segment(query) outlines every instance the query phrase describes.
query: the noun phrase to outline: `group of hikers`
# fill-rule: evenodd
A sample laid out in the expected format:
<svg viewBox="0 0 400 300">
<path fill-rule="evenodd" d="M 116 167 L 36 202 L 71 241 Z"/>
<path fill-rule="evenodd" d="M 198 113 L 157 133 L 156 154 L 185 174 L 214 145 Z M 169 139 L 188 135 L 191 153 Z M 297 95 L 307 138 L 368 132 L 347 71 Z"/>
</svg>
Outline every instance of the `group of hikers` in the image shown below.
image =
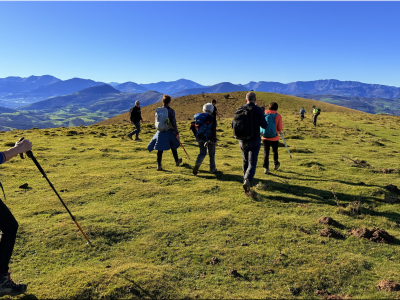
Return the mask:
<svg viewBox="0 0 400 300">
<path fill-rule="evenodd" d="M 235 137 L 238 141 L 242 153 L 243 187 L 246 196 L 250 196 L 250 190 L 256 171 L 258 156 L 261 146 L 261 140 L 264 147 L 264 158 L 263 165 L 265 174 L 269 174 L 269 156 L 271 147 L 273 153 L 274 171 L 280 167 L 278 152 L 279 136 L 283 129 L 282 116 L 277 113 L 278 107 L 277 102 L 270 102 L 268 109 L 258 106 L 255 92 L 249 92 L 246 96 L 246 104 L 240 107 L 236 112 L 231 125 Z M 23 294 L 27 289 L 27 285 L 20 283 L 15 283 L 10 276 L 9 265 L 15 242 L 18 227 L 18 223 L 8 208 L 0 198 L 0 231 L 2 232 L 0 242 L 0 297 L 7 295 L 13 296 Z M 157 149 L 157 171 L 163 170 L 162 165 L 163 152 L 171 149 L 176 165 L 179 166 L 183 159 L 178 157 L 177 149 L 181 144 L 174 111 L 171 107 L 171 97 L 165 94 L 162 99 L 163 107 L 157 108 L 155 124 L 157 131 L 147 146 L 149 152 Z M 217 170 L 215 163 L 215 151 L 218 141 L 216 133 L 218 112 L 215 99 L 211 102 L 203 105 L 202 113 L 195 114 L 191 127 L 198 143 L 200 152 L 197 157 L 192 174 L 197 175 L 199 169 L 208 152 L 210 163 L 210 173 L 215 174 Z M 25 139 L 16 143 L 14 147 L 0 153 L 0 164 L 4 163 L 19 154 L 23 154 L 32 149 L 32 143 Z M 134 106 L 130 111 L 131 123 L 135 125 L 135 129 L 127 135 L 131 139 L 135 134 L 135 140 L 139 140 L 140 124 L 143 120 L 141 115 L 140 102 L 136 101 Z M 315 127 L 320 110 L 313 106 L 313 123 Z M 304 107 L 299 111 L 303 121 L 305 112 Z M 0 182 L 0 187 L 3 188 Z"/>
<path fill-rule="evenodd" d="M 279 136 L 283 129 L 282 116 L 277 113 L 278 107 L 277 102 L 271 102 L 266 110 L 265 106 L 259 107 L 256 103 L 256 95 L 253 91 L 246 94 L 246 104 L 238 109 L 231 124 L 235 136 L 238 140 L 242 154 L 243 186 L 246 195 L 248 196 L 256 170 L 258 156 L 261 146 L 261 140 L 264 147 L 264 157 L 263 166 L 265 175 L 270 172 L 269 161 L 270 150 L 272 147 L 274 167 L 276 171 L 280 166 L 278 151 L 280 137 Z M 147 146 L 149 152 L 157 149 L 157 171 L 163 171 L 162 160 L 163 152 L 171 150 L 177 167 L 182 163 L 182 158 L 179 158 L 177 150 L 181 144 L 178 129 L 176 123 L 175 111 L 170 107 L 172 99 L 169 95 L 164 95 L 162 101 L 164 107 L 157 108 L 155 115 L 155 126 L 157 131 Z M 210 103 L 203 104 L 203 112 L 196 114 L 190 128 L 193 132 L 200 150 L 193 168 L 193 174 L 197 175 L 200 167 L 208 152 L 210 164 L 209 172 L 213 174 L 217 172 L 215 161 L 215 151 L 218 141 L 216 133 L 218 112 L 215 99 Z M 130 139 L 136 134 L 135 140 L 141 141 L 138 136 L 140 132 L 140 121 L 142 121 L 140 106 L 140 102 L 136 101 L 134 106 L 130 111 L 131 122 L 137 128 L 127 135 Z M 313 105 L 313 123 L 315 127 L 317 118 L 321 110 Z M 301 122 L 304 118 L 305 110 L 303 106 L 300 112 Z"/>
<path fill-rule="evenodd" d="M 320 114 L 321 113 L 321 109 L 320 108 L 316 108 L 315 104 L 312 108 L 313 110 L 313 125 L 316 126 L 317 118 Z M 303 121 L 305 116 L 304 115 L 306 112 L 303 106 L 300 110 L 300 115 L 301 121 Z"/>
</svg>

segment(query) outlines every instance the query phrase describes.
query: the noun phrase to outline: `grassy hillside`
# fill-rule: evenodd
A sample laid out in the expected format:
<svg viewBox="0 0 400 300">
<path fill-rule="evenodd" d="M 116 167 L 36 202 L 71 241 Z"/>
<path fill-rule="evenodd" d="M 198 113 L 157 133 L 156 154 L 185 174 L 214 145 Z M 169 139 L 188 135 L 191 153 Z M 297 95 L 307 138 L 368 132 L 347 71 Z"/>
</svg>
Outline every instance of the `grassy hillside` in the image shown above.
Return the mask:
<svg viewBox="0 0 400 300">
<path fill-rule="evenodd" d="M 238 93 L 238 99 L 217 100 L 224 117 L 218 124 L 219 143 L 216 153 L 217 174 L 208 174 L 208 156 L 196 177 L 191 172 L 199 149 L 189 129 L 189 120 L 200 108 L 199 103 L 186 101 L 186 111 L 182 117 L 175 99 L 172 105 L 177 113 L 182 140 L 192 160 L 187 159 L 181 148 L 178 152 L 185 162 L 179 167 L 175 166 L 171 153 L 165 153 L 163 164 L 165 171 L 156 172 L 156 153 L 147 151 L 145 147 L 155 132 L 152 123 L 143 125 L 142 142 L 130 141 L 126 136 L 132 129 L 131 124 L 95 125 L 84 127 L 19 131 L 0 133 L 0 141 L 5 149 L 22 135 L 34 143 L 34 153 L 56 188 L 92 241 L 94 246 L 89 247 L 45 180 L 30 160 L 16 158 L 0 167 L 1 179 L 7 194 L 6 202 L 21 224 L 11 267 L 15 279 L 29 284 L 26 299 L 45 298 L 142 298 L 146 299 L 193 298 L 307 298 L 322 299 L 314 294 L 319 289 L 344 297 L 386 299 L 400 297 L 399 292 L 379 291 L 376 286 L 382 279 L 400 281 L 400 211 L 399 196 L 385 188 L 389 183 L 400 187 L 399 136 L 400 118 L 365 114 L 318 102 L 323 110 L 316 128 L 311 125 L 309 101 L 283 95 L 278 102 L 282 109 L 284 131 L 293 156 L 291 161 L 284 148 L 280 148 L 281 168 L 268 175 L 263 175 L 261 154 L 258 161 L 253 198 L 244 196 L 242 186 L 241 153 L 230 128 L 231 114 L 243 100 L 243 93 Z M 385 230 L 395 238 L 393 244 L 376 243 L 367 239 L 350 236 L 347 230 L 374 226 Z M 342 240 L 320 236 L 320 231 L 328 227 L 343 235 Z M 335 225 L 321 225 L 316 219 L 330 216 L 339 223 Z M 302 105 L 306 106 L 307 118 L 301 123 L 296 113 Z M 153 109 L 143 108 L 147 119 L 153 121 Z M 268 103 L 275 95 L 260 93 Z M 24 190 L 17 188 L 27 182 L 30 188 Z"/>
<path fill-rule="evenodd" d="M 297 95 L 300 97 L 317 100 L 354 109 L 365 112 L 376 114 L 380 114 L 384 113 L 387 114 L 400 115 L 400 99 L 373 98 L 363 97 L 348 97 L 333 95 Z"/>
<path fill-rule="evenodd" d="M 235 92 L 229 94 L 229 98 L 225 100 L 224 96 L 228 93 L 213 94 L 195 95 L 185 96 L 173 99 L 170 106 L 175 110 L 178 121 L 192 120 L 195 113 L 202 112 L 202 108 L 205 103 L 210 102 L 214 99 L 217 101 L 217 108 L 220 114 L 221 118 L 232 118 L 237 108 L 245 103 L 245 97 L 247 92 Z M 266 105 L 273 101 L 279 103 L 279 113 L 284 114 L 298 114 L 302 106 L 304 106 L 310 118 L 312 112 L 312 106 L 315 105 L 323 110 L 323 112 L 341 112 L 361 113 L 354 110 L 314 100 L 300 98 L 293 96 L 272 93 L 260 92 L 255 92 L 257 96 L 257 103 L 261 106 L 263 102 Z M 147 121 L 154 122 L 154 115 L 156 108 L 161 106 L 161 103 L 156 103 L 142 108 L 142 114 L 143 120 Z M 123 114 L 98 123 L 99 125 L 122 124 L 124 119 L 129 121 L 129 112 Z"/>
</svg>

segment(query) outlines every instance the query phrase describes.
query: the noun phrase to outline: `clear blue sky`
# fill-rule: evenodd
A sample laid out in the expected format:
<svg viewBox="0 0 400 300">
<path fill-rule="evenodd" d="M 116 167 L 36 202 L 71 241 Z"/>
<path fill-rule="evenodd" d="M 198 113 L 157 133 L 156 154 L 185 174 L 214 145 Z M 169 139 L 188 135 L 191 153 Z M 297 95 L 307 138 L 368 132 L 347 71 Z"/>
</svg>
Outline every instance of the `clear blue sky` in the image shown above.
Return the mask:
<svg viewBox="0 0 400 300">
<path fill-rule="evenodd" d="M 9 76 L 52 75 L 64 80 L 75 77 L 104 81 L 148 83 L 186 78 L 207 86 L 226 81 L 245 84 L 251 81 L 276 81 L 284 83 L 322 79 L 352 80 L 368 83 L 376 83 L 400 87 L 400 2 L 0 2 L 0 78 Z"/>
</svg>

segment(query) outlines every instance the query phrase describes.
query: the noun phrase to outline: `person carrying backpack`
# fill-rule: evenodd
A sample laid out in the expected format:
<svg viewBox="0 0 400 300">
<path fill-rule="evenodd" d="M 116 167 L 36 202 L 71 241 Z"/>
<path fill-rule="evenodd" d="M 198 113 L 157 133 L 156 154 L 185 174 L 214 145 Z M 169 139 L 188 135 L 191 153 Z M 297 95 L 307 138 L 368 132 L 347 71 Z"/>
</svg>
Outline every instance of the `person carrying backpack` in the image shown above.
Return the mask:
<svg viewBox="0 0 400 300">
<path fill-rule="evenodd" d="M 315 104 L 312 108 L 313 108 L 313 124 L 315 127 L 317 122 L 317 118 L 320 114 L 321 110 L 322 109 L 316 108 Z"/>
<path fill-rule="evenodd" d="M 141 130 L 140 127 L 140 122 L 143 121 L 141 114 L 140 102 L 136 100 L 135 105 L 135 106 L 130 109 L 130 116 L 131 124 L 134 124 L 136 128 L 132 132 L 128 134 L 128 136 L 132 141 L 132 137 L 135 133 L 136 135 L 136 136 L 135 140 L 140 141 L 142 140 L 138 137 Z"/>
<path fill-rule="evenodd" d="M 207 154 L 207 148 L 209 153 L 210 163 L 210 173 L 213 174 L 217 171 L 215 164 L 215 157 L 216 135 L 216 127 L 214 127 L 214 118 L 212 114 L 214 110 L 214 107 L 212 103 L 208 103 L 203 106 L 203 113 L 199 113 L 194 116 L 195 124 L 195 132 L 196 139 L 199 145 L 200 151 L 193 169 L 193 174 L 197 175 L 199 169 L 204 159 Z"/>
<path fill-rule="evenodd" d="M 265 119 L 268 125 L 267 129 L 261 129 L 261 134 L 263 142 L 264 148 L 264 165 L 263 163 L 264 170 L 264 174 L 269 174 L 269 158 L 270 148 L 271 146 L 273 151 L 274 167 L 275 171 L 280 167 L 280 163 L 278 159 L 278 155 L 279 135 L 283 128 L 282 121 L 282 116 L 277 113 L 278 105 L 276 102 L 271 102 L 269 105 L 269 109 L 265 111 Z"/>
<path fill-rule="evenodd" d="M 255 104 L 256 100 L 256 94 L 253 92 L 249 92 L 246 96 L 246 104 L 239 108 L 236 112 L 233 120 L 231 124 L 235 138 L 239 140 L 239 144 L 242 154 L 242 162 L 244 178 L 243 187 L 246 195 L 249 195 L 250 189 L 256 170 L 258 156 L 261 144 L 260 131 L 260 127 L 267 129 L 267 123 L 264 117 L 263 109 L 259 107 Z"/>
<path fill-rule="evenodd" d="M 148 151 L 158 150 L 157 155 L 157 170 L 160 171 L 162 170 L 162 161 L 163 151 L 171 150 L 177 167 L 182 163 L 182 158 L 179 159 L 177 149 L 180 145 L 179 138 L 179 134 L 176 123 L 175 112 L 170 106 L 171 102 L 171 97 L 167 95 L 164 95 L 162 101 L 165 106 L 157 108 L 155 116 L 155 126 L 157 131 L 148 145 Z"/>
<path fill-rule="evenodd" d="M 18 284 L 13 281 L 10 276 L 9 265 L 15 243 L 17 232 L 19 226 L 18 223 L 8 208 L 0 198 L 0 229 L 2 233 L 0 244 L 0 297 L 8 295 L 13 296 L 19 295 L 25 293 L 27 289 L 27 285 L 23 284 Z M 10 159 L 19 154 L 32 150 L 32 143 L 28 140 L 24 139 L 23 141 L 16 143 L 14 147 L 0 153 L 0 164 L 10 160 Z M 3 189 L 2 185 L 0 183 L 1 189 Z"/>
<path fill-rule="evenodd" d="M 303 106 L 300 111 L 301 121 L 303 121 L 304 117 L 304 115 L 306 112 Z"/>
</svg>

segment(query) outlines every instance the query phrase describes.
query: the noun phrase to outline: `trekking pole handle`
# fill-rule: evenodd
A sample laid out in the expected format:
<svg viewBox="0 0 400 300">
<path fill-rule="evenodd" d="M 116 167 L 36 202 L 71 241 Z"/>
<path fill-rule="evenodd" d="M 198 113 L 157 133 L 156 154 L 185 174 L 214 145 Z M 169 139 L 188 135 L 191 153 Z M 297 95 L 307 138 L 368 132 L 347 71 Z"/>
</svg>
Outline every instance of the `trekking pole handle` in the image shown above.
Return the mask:
<svg viewBox="0 0 400 300">
<path fill-rule="evenodd" d="M 27 156 L 30 158 L 34 157 L 33 156 L 33 154 L 31 150 L 30 150 L 26 152 Z M 18 142 L 20 142 L 24 140 L 24 137 L 21 137 Z M 20 156 L 23 160 L 24 158 L 23 153 L 20 153 Z"/>
</svg>

